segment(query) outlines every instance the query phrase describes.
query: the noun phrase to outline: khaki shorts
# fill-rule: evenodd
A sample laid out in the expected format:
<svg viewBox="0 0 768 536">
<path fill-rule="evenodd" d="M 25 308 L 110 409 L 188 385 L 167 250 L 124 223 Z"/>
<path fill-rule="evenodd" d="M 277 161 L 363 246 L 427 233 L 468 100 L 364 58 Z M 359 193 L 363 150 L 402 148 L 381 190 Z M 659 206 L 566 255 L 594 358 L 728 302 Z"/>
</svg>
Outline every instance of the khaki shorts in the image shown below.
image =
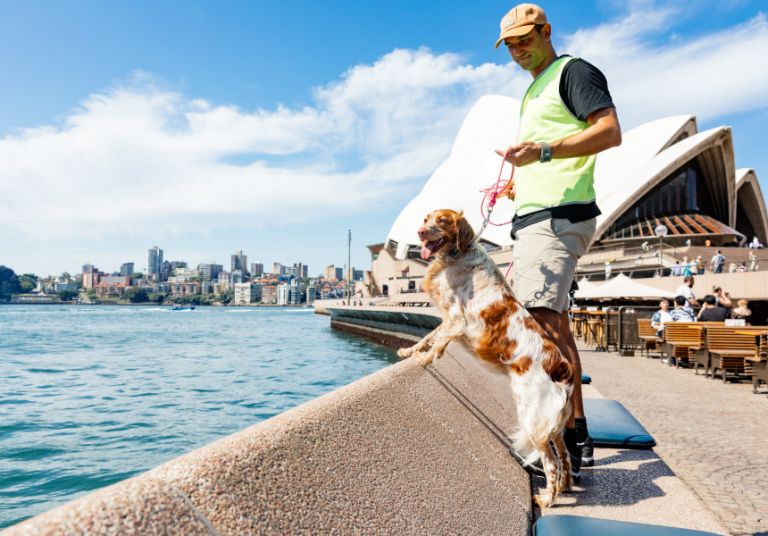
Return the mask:
<svg viewBox="0 0 768 536">
<path fill-rule="evenodd" d="M 576 223 L 564 218 L 555 218 L 539 222 L 516 231 L 513 253 L 513 290 L 517 298 L 526 308 L 543 307 L 559 312 L 566 310 L 568 305 L 568 297 L 578 260 L 585 252 L 594 234 L 596 227 L 596 218 Z"/>
</svg>

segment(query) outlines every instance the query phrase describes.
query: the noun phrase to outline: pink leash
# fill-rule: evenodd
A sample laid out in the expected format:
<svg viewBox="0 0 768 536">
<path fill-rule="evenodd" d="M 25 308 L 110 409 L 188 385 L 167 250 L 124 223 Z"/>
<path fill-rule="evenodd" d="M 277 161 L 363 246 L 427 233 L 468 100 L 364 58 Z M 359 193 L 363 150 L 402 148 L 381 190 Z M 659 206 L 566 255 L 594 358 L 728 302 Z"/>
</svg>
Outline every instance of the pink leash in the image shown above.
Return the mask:
<svg viewBox="0 0 768 536">
<path fill-rule="evenodd" d="M 500 193 L 507 187 L 514 177 L 515 166 L 512 165 L 510 176 L 508 180 L 502 182 L 502 178 L 503 168 L 509 153 L 508 149 L 504 154 L 497 179 L 494 185 L 486 189 L 480 190 L 484 195 L 480 205 L 481 214 L 484 220 L 480 230 L 477 234 L 478 239 L 489 223 L 495 226 L 504 226 L 510 224 L 511 220 L 501 223 L 495 223 L 490 220 L 491 214 Z M 503 278 L 506 280 L 512 265 L 511 261 Z"/>
</svg>

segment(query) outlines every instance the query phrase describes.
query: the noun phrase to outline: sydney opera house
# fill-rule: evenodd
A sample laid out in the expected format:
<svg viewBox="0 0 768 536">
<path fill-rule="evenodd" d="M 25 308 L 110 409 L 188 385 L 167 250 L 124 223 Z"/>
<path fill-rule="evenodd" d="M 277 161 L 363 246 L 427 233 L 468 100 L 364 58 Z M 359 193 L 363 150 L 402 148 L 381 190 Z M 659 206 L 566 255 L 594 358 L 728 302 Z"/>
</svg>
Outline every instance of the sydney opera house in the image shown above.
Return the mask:
<svg viewBox="0 0 768 536">
<path fill-rule="evenodd" d="M 624 133 L 622 145 L 599 154 L 597 161 L 595 191 L 602 214 L 598 219 L 597 231 L 589 250 L 578 265 L 579 277 L 603 278 L 604 262 L 610 262 L 615 270 L 634 277 L 647 277 L 668 273 L 671 265 L 684 256 L 709 258 L 720 247 L 730 259 L 747 258 L 748 250 L 739 247 L 756 237 L 763 244 L 768 243 L 768 220 L 764 198 L 753 169 L 736 169 L 731 128 L 723 126 L 699 132 L 695 116 L 674 116 L 651 121 Z M 430 177 L 419 194 L 401 211 L 383 243 L 369 246 L 373 259 L 372 271 L 367 274 L 366 294 L 373 295 L 418 291 L 427 264 L 419 258 L 419 245 L 416 232 L 426 213 L 437 208 L 462 209 L 475 230 L 479 230 L 483 224 L 482 192 L 497 180 L 501 159 L 493 149 L 503 149 L 514 140 L 517 129 L 518 101 L 509 97 L 485 96 L 475 104 L 463 123 L 448 157 Z M 511 200 L 500 199 L 493 210 L 491 222 L 479 238 L 502 270 L 507 268 L 514 241 L 510 238 L 508 225 L 513 209 Z M 510 170 L 506 165 L 503 173 L 508 178 Z"/>
</svg>

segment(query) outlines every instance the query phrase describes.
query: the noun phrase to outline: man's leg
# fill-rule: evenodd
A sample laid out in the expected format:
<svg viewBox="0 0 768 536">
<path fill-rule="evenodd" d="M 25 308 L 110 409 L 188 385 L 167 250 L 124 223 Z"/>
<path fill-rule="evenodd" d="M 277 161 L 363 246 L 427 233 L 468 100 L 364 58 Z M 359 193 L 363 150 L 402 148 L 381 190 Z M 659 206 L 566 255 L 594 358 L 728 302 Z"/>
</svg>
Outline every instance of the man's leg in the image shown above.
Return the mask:
<svg viewBox="0 0 768 536">
<path fill-rule="evenodd" d="M 582 374 L 582 369 L 576 344 L 571 332 L 566 310 L 560 313 L 548 308 L 537 307 L 528 310 L 542 327 L 547 335 L 558 347 L 563 355 L 573 365 L 573 391 L 571 396 L 572 410 L 566 424 L 564 436 L 566 446 L 571 454 L 571 458 L 574 480 L 579 481 L 581 465 L 590 466 L 594 465 L 593 454 L 593 442 L 589 436 L 586 418 L 584 413 L 581 378 Z"/>
</svg>

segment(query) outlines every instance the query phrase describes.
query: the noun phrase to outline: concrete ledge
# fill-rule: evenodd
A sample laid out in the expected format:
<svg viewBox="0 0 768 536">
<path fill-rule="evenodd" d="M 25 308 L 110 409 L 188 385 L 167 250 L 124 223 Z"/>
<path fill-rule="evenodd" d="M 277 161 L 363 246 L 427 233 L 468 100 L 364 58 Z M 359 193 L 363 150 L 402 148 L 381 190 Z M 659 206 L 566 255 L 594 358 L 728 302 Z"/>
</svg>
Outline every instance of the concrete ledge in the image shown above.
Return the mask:
<svg viewBox="0 0 768 536">
<path fill-rule="evenodd" d="M 492 384 L 479 384 L 483 377 L 461 363 L 472 359 L 460 346 L 453 346 L 435 370 L 429 371 L 413 361 L 404 361 L 315 400 L 172 461 L 142 475 L 84 497 L 8 529 L 5 535 L 38 534 L 224 534 L 349 533 L 417 534 L 432 533 L 477 534 L 529 534 L 532 515 L 530 481 L 526 472 L 512 459 L 496 431 L 478 418 L 445 382 L 475 390 L 472 402 L 488 414 L 506 414 L 502 393 Z"/>
</svg>

